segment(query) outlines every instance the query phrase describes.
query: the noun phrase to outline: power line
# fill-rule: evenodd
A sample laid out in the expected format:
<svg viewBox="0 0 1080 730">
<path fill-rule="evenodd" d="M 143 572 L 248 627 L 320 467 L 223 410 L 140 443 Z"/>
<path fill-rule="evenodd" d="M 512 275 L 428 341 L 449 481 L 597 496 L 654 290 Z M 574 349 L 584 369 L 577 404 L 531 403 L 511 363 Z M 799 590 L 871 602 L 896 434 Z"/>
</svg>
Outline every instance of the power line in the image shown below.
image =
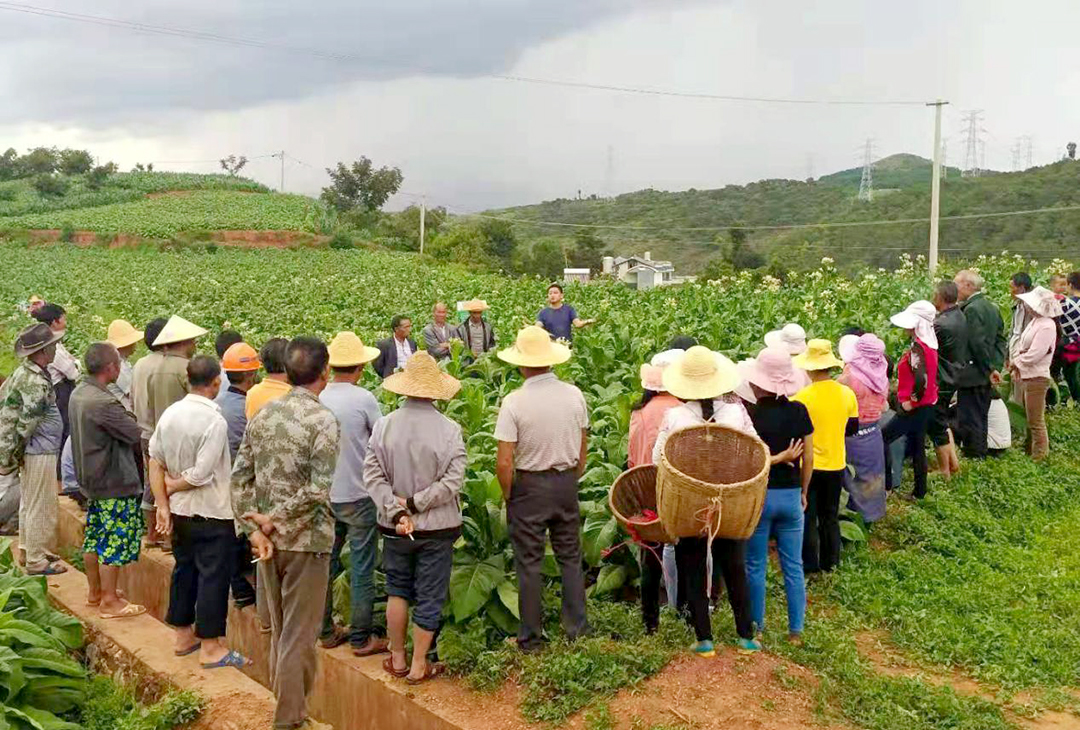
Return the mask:
<svg viewBox="0 0 1080 730">
<path fill-rule="evenodd" d="M 462 216 L 505 221 L 527 225 L 629 231 L 680 231 L 717 232 L 729 230 L 788 230 L 822 228 L 840 228 L 925 223 L 930 221 L 930 217 L 892 219 L 886 220 L 830 222 L 795 224 L 745 225 L 725 225 L 709 227 L 648 226 L 608 224 L 591 224 L 545 221 L 475 213 L 456 212 Z M 1023 210 L 964 214 L 939 217 L 943 221 L 953 221 L 1075 211 L 1080 210 L 1080 205 L 1065 206 Z"/>
<path fill-rule="evenodd" d="M 116 18 L 57 10 L 23 3 L 0 2 L 0 9 L 26 14 L 136 31 L 144 33 L 211 42 L 221 44 L 286 52 L 311 56 L 339 62 L 372 64 L 372 59 L 350 54 L 325 51 L 318 49 L 223 35 L 203 31 L 135 22 Z M 651 96 L 734 102 L 765 103 L 792 105 L 889 106 L 924 106 L 924 102 L 912 100 L 822 99 L 793 98 L 723 94 L 593 83 L 507 74 L 485 74 L 486 78 L 518 83 Z M 414 68 L 403 69 L 414 72 L 421 69 Z"/>
</svg>

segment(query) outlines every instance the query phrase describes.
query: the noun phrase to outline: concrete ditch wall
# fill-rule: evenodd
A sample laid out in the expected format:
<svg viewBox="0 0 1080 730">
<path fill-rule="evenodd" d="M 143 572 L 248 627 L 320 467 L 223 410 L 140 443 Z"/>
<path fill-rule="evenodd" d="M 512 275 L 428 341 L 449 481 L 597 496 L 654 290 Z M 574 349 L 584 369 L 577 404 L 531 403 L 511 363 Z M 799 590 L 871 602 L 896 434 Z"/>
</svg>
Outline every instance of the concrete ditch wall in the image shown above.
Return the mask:
<svg viewBox="0 0 1080 730">
<path fill-rule="evenodd" d="M 319 661 L 311 711 L 316 720 L 333 725 L 336 730 L 388 730 L 395 727 L 416 730 L 477 730 L 482 726 L 461 716 L 446 717 L 427 708 L 439 702 L 424 702 L 429 696 L 446 695 L 445 689 L 410 688 L 401 681 L 390 678 L 381 668 L 384 656 L 355 658 L 346 646 L 330 651 L 318 649 Z M 124 570 L 121 586 L 132 601 L 147 606 L 149 615 L 161 623 L 166 615 L 173 562 L 172 557 L 157 550 L 144 551 L 138 562 Z M 267 659 L 269 637 L 260 632 L 254 609 L 237 610 L 231 607 L 228 622 L 228 639 L 230 647 L 253 659 L 255 665 L 244 673 L 263 687 L 268 686 Z M 72 500 L 61 498 L 58 532 L 58 550 L 81 550 L 85 515 Z M 141 653 L 154 652 L 171 655 L 171 631 L 162 622 L 159 627 L 168 634 L 167 643 L 143 645 Z M 85 580 L 79 573 L 68 580 L 78 582 L 85 601 Z M 449 680 L 436 680 L 435 684 L 444 684 Z"/>
</svg>

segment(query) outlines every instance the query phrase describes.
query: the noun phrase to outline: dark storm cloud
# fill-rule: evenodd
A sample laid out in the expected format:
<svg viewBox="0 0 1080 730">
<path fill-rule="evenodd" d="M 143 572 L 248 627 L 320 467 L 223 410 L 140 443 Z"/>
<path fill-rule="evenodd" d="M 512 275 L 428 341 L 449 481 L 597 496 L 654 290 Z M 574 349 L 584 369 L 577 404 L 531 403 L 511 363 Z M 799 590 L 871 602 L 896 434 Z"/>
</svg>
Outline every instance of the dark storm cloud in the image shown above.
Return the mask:
<svg viewBox="0 0 1080 730">
<path fill-rule="evenodd" d="M 279 49 L 252 48 L 179 37 L 145 34 L 130 30 L 0 9 L 0 99 L 0 123 L 42 122 L 88 126 L 113 124 L 134 116 L 144 120 L 160 114 L 239 109 L 265 102 L 306 98 L 350 82 L 421 76 L 471 77 L 507 71 L 523 51 L 538 43 L 655 5 L 648 0 L 317 0 L 305 3 L 294 0 L 126 0 L 103 0 L 93 3 L 51 0 L 24 0 L 40 7 L 214 34 L 356 57 L 345 62 Z"/>
</svg>

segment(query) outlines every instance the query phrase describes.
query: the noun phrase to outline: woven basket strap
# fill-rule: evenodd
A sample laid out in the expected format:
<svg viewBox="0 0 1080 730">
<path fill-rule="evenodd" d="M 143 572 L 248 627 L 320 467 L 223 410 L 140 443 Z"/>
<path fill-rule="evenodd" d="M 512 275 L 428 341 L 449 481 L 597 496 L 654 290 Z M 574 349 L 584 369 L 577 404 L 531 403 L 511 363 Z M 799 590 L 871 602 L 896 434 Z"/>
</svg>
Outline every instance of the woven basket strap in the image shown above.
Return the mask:
<svg viewBox="0 0 1080 730">
<path fill-rule="evenodd" d="M 721 496 L 714 496 L 709 501 L 709 505 L 698 511 L 696 516 L 700 516 L 705 522 L 705 527 L 707 534 L 706 573 L 706 595 L 711 596 L 713 567 L 713 560 L 711 548 L 714 540 L 719 532 L 723 509 Z"/>
</svg>

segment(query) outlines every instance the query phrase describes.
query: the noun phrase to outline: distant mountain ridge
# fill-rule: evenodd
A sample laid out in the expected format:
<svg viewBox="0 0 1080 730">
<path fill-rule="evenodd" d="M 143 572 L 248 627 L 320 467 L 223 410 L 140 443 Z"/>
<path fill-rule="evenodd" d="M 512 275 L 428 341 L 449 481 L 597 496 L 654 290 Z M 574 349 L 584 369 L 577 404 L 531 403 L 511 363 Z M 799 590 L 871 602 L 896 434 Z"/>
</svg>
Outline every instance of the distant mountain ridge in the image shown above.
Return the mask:
<svg viewBox="0 0 1080 730">
<path fill-rule="evenodd" d="M 719 254 L 730 239 L 729 226 L 777 227 L 749 232 L 749 246 L 787 266 L 815 262 L 827 255 L 848 262 L 891 267 L 902 253 L 926 253 L 929 226 L 924 222 L 886 225 L 822 227 L 813 224 L 920 219 L 929 217 L 931 161 L 912 154 L 897 154 L 878 160 L 874 172 L 875 190 L 890 190 L 869 202 L 857 200 L 861 168 L 839 171 L 812 181 L 774 179 L 708 190 L 666 192 L 648 189 L 608 198 L 563 199 L 487 212 L 521 221 L 538 221 L 589 226 L 618 256 L 651 251 L 654 258 L 673 261 L 679 273 L 694 273 Z M 1063 161 L 1021 172 L 962 178 L 957 168 L 947 168 L 942 185 L 941 216 L 1080 205 L 1080 162 Z M 1010 250 L 1032 253 L 1033 257 L 1080 256 L 1080 212 L 1068 212 L 942 222 L 940 245 L 945 255 L 966 256 Z M 514 224 L 516 235 L 527 244 L 545 237 L 567 242 L 579 228 L 520 222 Z"/>
</svg>

